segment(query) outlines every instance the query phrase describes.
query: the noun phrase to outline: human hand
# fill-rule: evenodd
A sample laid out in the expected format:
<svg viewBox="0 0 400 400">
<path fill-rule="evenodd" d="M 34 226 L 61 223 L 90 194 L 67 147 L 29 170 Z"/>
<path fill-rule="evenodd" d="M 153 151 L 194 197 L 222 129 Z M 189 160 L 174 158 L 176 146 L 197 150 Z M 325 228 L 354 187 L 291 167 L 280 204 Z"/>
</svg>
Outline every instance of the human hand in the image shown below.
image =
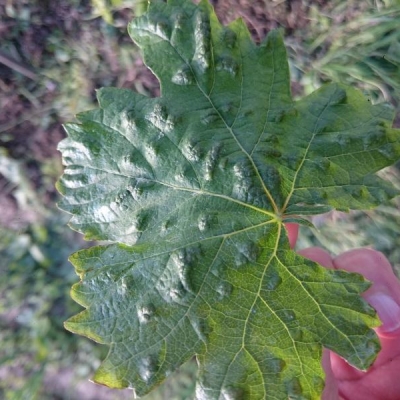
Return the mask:
<svg viewBox="0 0 400 400">
<path fill-rule="evenodd" d="M 326 400 L 400 400 L 400 282 L 393 273 L 391 265 L 383 254 L 371 249 L 354 249 L 334 257 L 321 248 L 314 247 L 299 251 L 300 255 L 314 261 L 327 268 L 341 269 L 361 274 L 367 279 L 372 282 L 372 286 L 361 295 L 371 306 L 375 308 L 383 324 L 375 329 L 381 343 L 382 348 L 377 358 L 368 371 L 361 371 L 351 366 L 344 360 L 332 351 L 324 349 L 322 364 L 326 375 L 325 388 L 321 399 Z M 291 247 L 295 245 L 298 234 L 298 226 L 294 224 L 285 224 L 288 234 Z"/>
</svg>

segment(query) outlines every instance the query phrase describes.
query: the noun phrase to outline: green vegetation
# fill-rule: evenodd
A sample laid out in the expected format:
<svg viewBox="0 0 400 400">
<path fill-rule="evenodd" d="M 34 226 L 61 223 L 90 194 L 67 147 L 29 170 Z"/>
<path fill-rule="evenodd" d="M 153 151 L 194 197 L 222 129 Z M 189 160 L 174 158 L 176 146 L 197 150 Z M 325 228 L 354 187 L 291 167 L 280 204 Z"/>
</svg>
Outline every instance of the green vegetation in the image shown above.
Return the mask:
<svg viewBox="0 0 400 400">
<path fill-rule="evenodd" d="M 66 259 L 69 254 L 82 246 L 81 237 L 71 233 L 65 225 L 66 221 L 54 205 L 58 199 L 54 189 L 55 178 L 62 172 L 56 145 L 64 136 L 59 124 L 74 118 L 75 113 L 94 107 L 94 89 L 105 86 L 127 87 L 145 95 L 158 96 L 158 84 L 143 66 L 139 55 L 127 34 L 126 27 L 130 20 L 144 11 L 144 1 L 93 1 L 63 0 L 58 2 L 14 1 L 0 6 L 0 230 L 0 273 L 2 277 L 0 293 L 0 397 L 8 399 L 82 398 L 115 399 L 118 395 L 96 387 L 95 395 L 87 390 L 77 392 L 77 386 L 90 378 L 107 350 L 104 346 L 94 345 L 86 339 L 70 335 L 63 328 L 61 323 L 80 309 L 69 298 L 69 286 L 78 279 Z M 256 38 L 264 36 L 265 27 L 280 26 L 284 29 L 292 76 L 292 89 L 297 98 L 319 87 L 322 82 L 333 79 L 361 88 L 374 103 L 383 99 L 390 101 L 398 109 L 398 75 L 400 47 L 398 30 L 392 28 L 400 24 L 400 1 L 340 1 L 322 2 L 301 0 L 292 2 L 290 10 L 283 2 L 215 1 L 217 13 L 227 22 L 242 14 Z M 395 266 L 400 267 L 399 240 L 399 202 L 393 199 L 372 212 L 336 213 L 313 219 L 319 230 L 315 232 L 305 229 L 299 247 L 320 243 L 335 253 L 349 246 L 371 245 L 385 252 Z M 159 391 L 148 398 L 192 398 L 194 366 L 189 364 L 186 371 L 161 387 Z M 67 377 L 65 371 L 74 371 L 67 387 L 53 384 Z M 396 185 L 399 181 L 398 168 L 385 172 Z M 163 387 L 169 393 L 163 397 Z"/>
<path fill-rule="evenodd" d="M 310 26 L 302 38 L 302 42 L 298 48 L 294 46 L 293 65 L 301 71 L 300 81 L 303 85 L 306 95 L 324 82 L 329 81 L 335 81 L 359 86 L 373 102 L 388 101 L 400 107 L 400 33 L 398 27 L 400 16 L 400 1 L 394 0 L 382 4 L 376 3 L 372 7 L 366 2 L 348 2 L 333 2 L 329 14 L 321 13 L 317 7 L 311 7 L 310 14 Z M 354 7 L 349 17 L 349 10 Z"/>
<path fill-rule="evenodd" d="M 283 224 L 288 221 L 308 226 L 307 217 L 331 211 L 369 210 L 399 195 L 400 191 L 375 174 L 400 159 L 400 130 L 391 129 L 394 113 L 386 104 L 374 105 L 356 89 L 332 82 L 294 103 L 291 96 L 289 69 L 282 36 L 273 30 L 257 47 L 241 19 L 222 27 L 207 0 L 196 6 L 189 0 L 150 3 L 148 11 L 129 25 L 129 34 L 142 50 L 145 62 L 161 82 L 162 96 L 151 98 L 125 89 L 103 88 L 98 93 L 99 108 L 79 114 L 77 123 L 65 124 L 68 137 L 59 144 L 66 170 L 56 185 L 63 197 L 59 206 L 72 215 L 70 225 L 90 240 L 106 240 L 112 244 L 79 251 L 70 257 L 81 280 L 72 287 L 72 298 L 86 309 L 68 320 L 65 328 L 110 347 L 110 352 L 96 372 L 94 381 L 112 388 L 132 388 L 140 398 L 150 392 L 183 363 L 195 356 L 199 367 L 195 399 L 263 399 L 269 394 L 278 399 L 301 397 L 317 400 L 322 395 L 324 376 L 321 364 L 322 346 L 332 350 L 361 370 L 368 369 L 379 353 L 380 344 L 372 328 L 380 325 L 375 313 L 359 295 L 370 286 L 361 276 L 325 268 L 300 257 L 290 248 Z"/>
</svg>

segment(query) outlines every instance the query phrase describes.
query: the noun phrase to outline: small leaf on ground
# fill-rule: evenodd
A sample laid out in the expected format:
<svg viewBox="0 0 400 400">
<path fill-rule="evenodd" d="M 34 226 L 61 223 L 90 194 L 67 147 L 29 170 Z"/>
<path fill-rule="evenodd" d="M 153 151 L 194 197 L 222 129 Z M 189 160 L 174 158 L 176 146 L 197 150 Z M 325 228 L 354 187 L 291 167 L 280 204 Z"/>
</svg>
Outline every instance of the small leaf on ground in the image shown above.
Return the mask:
<svg viewBox="0 0 400 400">
<path fill-rule="evenodd" d="M 150 3 L 148 13 L 132 21 L 128 32 L 143 51 L 145 62 L 160 80 L 162 96 L 151 99 L 125 89 L 108 88 L 98 91 L 99 109 L 80 114 L 78 124 L 67 124 L 68 138 L 60 143 L 66 170 L 57 187 L 64 196 L 59 207 L 72 214 L 71 227 L 85 234 L 86 239 L 111 241 L 111 245 L 94 247 L 74 254 L 71 260 L 82 280 L 72 288 L 72 297 L 86 309 L 66 322 L 66 328 L 110 346 L 110 353 L 96 373 L 94 381 L 116 388 L 132 387 L 138 396 L 143 396 L 194 355 L 200 368 L 195 396 L 199 399 L 319 399 L 323 389 L 324 375 L 321 365 L 322 346 L 333 350 L 360 369 L 368 369 L 380 347 L 372 327 L 380 325 L 374 311 L 359 296 L 370 285 L 359 275 L 323 268 L 291 251 L 283 222 L 307 223 L 302 217 L 331 210 L 369 209 L 398 194 L 394 188 L 374 174 L 400 158 L 400 131 L 391 128 L 392 110 L 385 105 L 372 105 L 357 90 L 338 84 L 329 84 L 298 102 L 292 101 L 286 51 L 280 34 L 272 31 L 260 45 L 254 44 L 242 20 L 221 27 L 210 5 L 203 1 L 197 6 L 186 0 Z"/>
</svg>

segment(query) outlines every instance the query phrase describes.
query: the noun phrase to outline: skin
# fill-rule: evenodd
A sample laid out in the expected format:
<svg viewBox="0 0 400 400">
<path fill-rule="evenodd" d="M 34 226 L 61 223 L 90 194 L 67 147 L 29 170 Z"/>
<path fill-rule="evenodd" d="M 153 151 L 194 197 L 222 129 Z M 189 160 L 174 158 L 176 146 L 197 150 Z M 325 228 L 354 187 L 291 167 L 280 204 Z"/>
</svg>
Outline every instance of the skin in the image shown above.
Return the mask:
<svg viewBox="0 0 400 400">
<path fill-rule="evenodd" d="M 377 358 L 368 371 L 360 371 L 353 367 L 333 352 L 325 349 L 323 356 L 322 364 L 326 374 L 325 388 L 323 393 L 322 400 L 400 400 L 400 283 L 394 274 L 391 265 L 383 254 L 371 249 L 354 249 L 333 258 L 326 250 L 315 247 L 299 251 L 300 255 L 314 261 L 327 268 L 340 269 L 361 274 L 373 284 L 362 296 L 377 312 L 382 324 L 375 330 L 380 340 L 382 348 Z M 285 224 L 292 249 L 296 244 L 298 233 L 298 226 L 294 224 Z"/>
</svg>

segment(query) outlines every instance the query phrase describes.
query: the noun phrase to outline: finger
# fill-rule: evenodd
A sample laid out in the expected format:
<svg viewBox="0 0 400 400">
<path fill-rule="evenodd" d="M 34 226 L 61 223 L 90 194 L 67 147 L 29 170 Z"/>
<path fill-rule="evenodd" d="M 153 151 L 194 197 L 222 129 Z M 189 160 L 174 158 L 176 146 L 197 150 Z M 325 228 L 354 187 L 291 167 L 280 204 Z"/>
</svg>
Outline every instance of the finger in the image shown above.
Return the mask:
<svg viewBox="0 0 400 400">
<path fill-rule="evenodd" d="M 298 254 L 301 255 L 306 258 L 318 263 L 323 266 L 327 268 L 334 268 L 334 267 L 331 255 L 325 250 L 319 247 L 311 247 L 298 251 Z"/>
<path fill-rule="evenodd" d="M 383 254 L 371 249 L 355 249 L 342 254 L 333 260 L 333 264 L 335 268 L 359 273 L 372 282 L 372 285 L 362 296 L 375 308 L 383 324 L 376 330 L 379 336 L 400 336 L 400 283 L 394 274 L 391 266 L 389 262 Z"/>
<path fill-rule="evenodd" d="M 298 236 L 299 226 L 298 224 L 292 223 L 286 223 L 284 225 L 287 231 L 287 233 L 291 249 L 292 248 L 294 248 L 296 244 Z"/>
</svg>

